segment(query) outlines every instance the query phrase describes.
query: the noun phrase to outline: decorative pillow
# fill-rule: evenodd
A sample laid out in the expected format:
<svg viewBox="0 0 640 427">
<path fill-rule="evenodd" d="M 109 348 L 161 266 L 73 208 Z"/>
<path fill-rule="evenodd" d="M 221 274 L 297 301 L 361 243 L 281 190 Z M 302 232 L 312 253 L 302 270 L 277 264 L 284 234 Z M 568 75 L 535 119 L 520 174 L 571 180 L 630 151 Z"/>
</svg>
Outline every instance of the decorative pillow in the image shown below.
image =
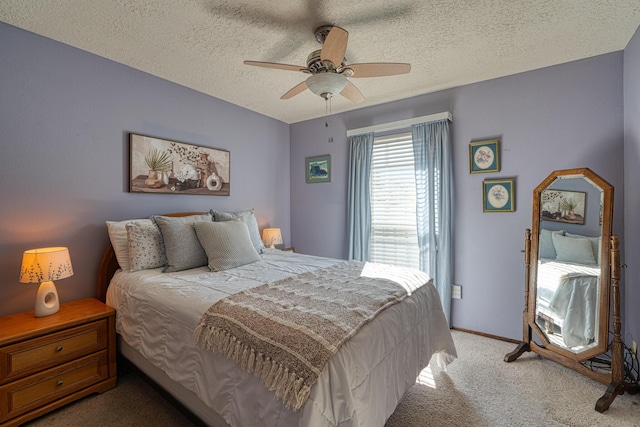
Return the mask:
<svg viewBox="0 0 640 427">
<path fill-rule="evenodd" d="M 255 249 L 258 253 L 262 253 L 263 249 L 265 248 L 261 238 L 259 229 L 255 215 L 253 210 L 238 211 L 236 212 L 230 213 L 213 210 L 210 210 L 215 222 L 234 220 L 239 218 L 245 221 L 249 230 L 251 241 Z"/>
<path fill-rule="evenodd" d="M 167 261 L 167 266 L 163 272 L 173 272 L 180 271 L 207 265 L 207 256 L 199 241 L 192 224 L 195 222 L 211 222 L 213 217 L 209 214 L 180 217 L 152 216 L 152 220 L 156 223 L 161 232 Z"/>
<path fill-rule="evenodd" d="M 130 271 L 132 272 L 166 266 L 167 264 L 161 233 L 156 224 L 149 222 L 149 223 L 133 222 L 126 224 L 126 228 L 128 237 L 129 253 Z"/>
<path fill-rule="evenodd" d="M 576 237 L 585 238 L 589 240 L 591 244 L 594 255 L 594 257 L 597 261 L 597 264 L 600 265 L 601 242 L 601 237 L 597 236 L 598 237 L 590 237 L 576 234 L 566 233 L 564 234 L 567 236 L 572 237 Z"/>
<path fill-rule="evenodd" d="M 552 233 L 554 234 L 565 235 L 563 230 L 556 231 L 552 231 L 547 229 L 541 229 L 539 240 L 539 258 L 550 259 L 556 259 L 556 251 L 553 242 L 552 237 Z"/>
<path fill-rule="evenodd" d="M 218 222 L 197 222 L 193 224 L 197 236 L 207 255 L 209 268 L 213 271 L 221 271 L 258 261 L 262 258 L 257 253 L 251 241 L 248 227 L 246 223 L 240 219 L 226 221 Z"/>
<path fill-rule="evenodd" d="M 129 219 L 131 220 L 115 221 L 106 221 L 109 237 L 115 253 L 116 258 L 120 267 L 124 271 L 130 271 L 129 250 L 128 237 L 127 235 L 126 224 L 130 223 L 134 221 L 141 224 L 152 224 L 151 219 Z"/>
<path fill-rule="evenodd" d="M 592 245 L 588 239 L 581 237 L 570 237 L 552 234 L 553 241 L 557 255 L 556 258 L 559 261 L 569 262 L 588 265 L 596 265 L 596 261 L 593 255 Z"/>
</svg>

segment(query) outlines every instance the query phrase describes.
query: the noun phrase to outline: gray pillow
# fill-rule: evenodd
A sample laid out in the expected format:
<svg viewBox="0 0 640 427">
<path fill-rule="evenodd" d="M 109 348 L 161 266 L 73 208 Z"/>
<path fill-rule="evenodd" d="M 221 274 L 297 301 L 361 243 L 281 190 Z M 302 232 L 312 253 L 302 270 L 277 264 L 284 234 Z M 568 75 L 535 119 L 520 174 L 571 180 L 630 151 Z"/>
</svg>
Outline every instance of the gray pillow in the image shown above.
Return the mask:
<svg viewBox="0 0 640 427">
<path fill-rule="evenodd" d="M 249 232 L 251 241 L 255 249 L 258 253 L 262 253 L 264 248 L 265 248 L 261 238 L 259 229 L 255 215 L 253 210 L 249 210 L 239 211 L 231 213 L 212 210 L 210 210 L 215 222 L 234 220 L 235 219 L 241 219 L 246 222 Z"/>
<path fill-rule="evenodd" d="M 198 222 L 193 224 L 197 236 L 207 255 L 209 268 L 213 271 L 222 271 L 261 260 L 261 257 L 257 253 L 251 241 L 248 228 L 246 223 L 239 219 L 226 221 L 218 222 Z"/>
<path fill-rule="evenodd" d="M 163 272 L 175 272 L 207 265 L 207 256 L 199 241 L 192 224 L 195 222 L 212 222 L 212 216 L 208 214 L 179 217 L 153 216 L 152 219 L 158 226 L 161 232 L 168 265 Z"/>
<path fill-rule="evenodd" d="M 150 221 L 146 222 L 134 222 L 126 224 L 127 235 L 129 248 L 129 263 L 131 272 L 148 269 L 156 268 L 166 266 L 167 262 L 163 245 L 161 233 L 157 225 Z"/>
</svg>

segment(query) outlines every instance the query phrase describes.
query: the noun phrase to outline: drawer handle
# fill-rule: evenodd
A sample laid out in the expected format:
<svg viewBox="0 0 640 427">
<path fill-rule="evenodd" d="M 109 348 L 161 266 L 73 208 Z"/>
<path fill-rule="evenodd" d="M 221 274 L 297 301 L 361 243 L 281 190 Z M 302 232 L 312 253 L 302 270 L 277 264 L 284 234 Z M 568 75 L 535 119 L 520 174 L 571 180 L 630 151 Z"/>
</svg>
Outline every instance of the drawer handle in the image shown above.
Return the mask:
<svg viewBox="0 0 640 427">
<path fill-rule="evenodd" d="M 64 385 L 63 384 L 63 380 L 58 380 L 56 384 L 58 386 Z"/>
<path fill-rule="evenodd" d="M 63 347 L 59 345 L 56 347 L 56 352 L 59 352 L 63 350 Z"/>
</svg>

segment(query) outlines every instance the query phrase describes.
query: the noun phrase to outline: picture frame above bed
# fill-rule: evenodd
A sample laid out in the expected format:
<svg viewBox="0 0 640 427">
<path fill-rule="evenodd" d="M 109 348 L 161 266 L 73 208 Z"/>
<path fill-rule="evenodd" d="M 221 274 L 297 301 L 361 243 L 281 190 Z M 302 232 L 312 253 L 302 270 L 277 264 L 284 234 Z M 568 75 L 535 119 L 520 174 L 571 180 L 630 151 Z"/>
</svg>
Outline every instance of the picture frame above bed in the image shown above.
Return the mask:
<svg viewBox="0 0 640 427">
<path fill-rule="evenodd" d="M 147 193 L 180 194 L 230 196 L 230 152 L 226 150 L 201 146 L 189 143 L 174 141 L 130 132 L 130 192 Z"/>
</svg>

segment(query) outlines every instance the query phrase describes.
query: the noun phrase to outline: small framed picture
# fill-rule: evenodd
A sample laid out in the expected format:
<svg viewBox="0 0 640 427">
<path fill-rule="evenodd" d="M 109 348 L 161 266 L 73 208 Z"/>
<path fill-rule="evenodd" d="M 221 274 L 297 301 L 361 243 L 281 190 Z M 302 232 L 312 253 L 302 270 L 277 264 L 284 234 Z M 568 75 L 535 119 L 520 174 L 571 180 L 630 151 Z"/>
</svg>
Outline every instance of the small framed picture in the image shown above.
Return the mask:
<svg viewBox="0 0 640 427">
<path fill-rule="evenodd" d="M 514 212 L 515 210 L 514 188 L 515 182 L 513 179 L 498 179 L 494 180 L 483 180 L 483 212 Z"/>
<path fill-rule="evenodd" d="M 330 155 L 322 155 L 324 156 L 308 157 L 305 159 L 306 183 L 314 183 L 331 182 L 331 159 Z"/>
<path fill-rule="evenodd" d="M 500 172 L 500 166 L 499 140 L 487 140 L 483 141 L 471 142 L 469 146 L 470 173 L 479 173 Z"/>
</svg>

